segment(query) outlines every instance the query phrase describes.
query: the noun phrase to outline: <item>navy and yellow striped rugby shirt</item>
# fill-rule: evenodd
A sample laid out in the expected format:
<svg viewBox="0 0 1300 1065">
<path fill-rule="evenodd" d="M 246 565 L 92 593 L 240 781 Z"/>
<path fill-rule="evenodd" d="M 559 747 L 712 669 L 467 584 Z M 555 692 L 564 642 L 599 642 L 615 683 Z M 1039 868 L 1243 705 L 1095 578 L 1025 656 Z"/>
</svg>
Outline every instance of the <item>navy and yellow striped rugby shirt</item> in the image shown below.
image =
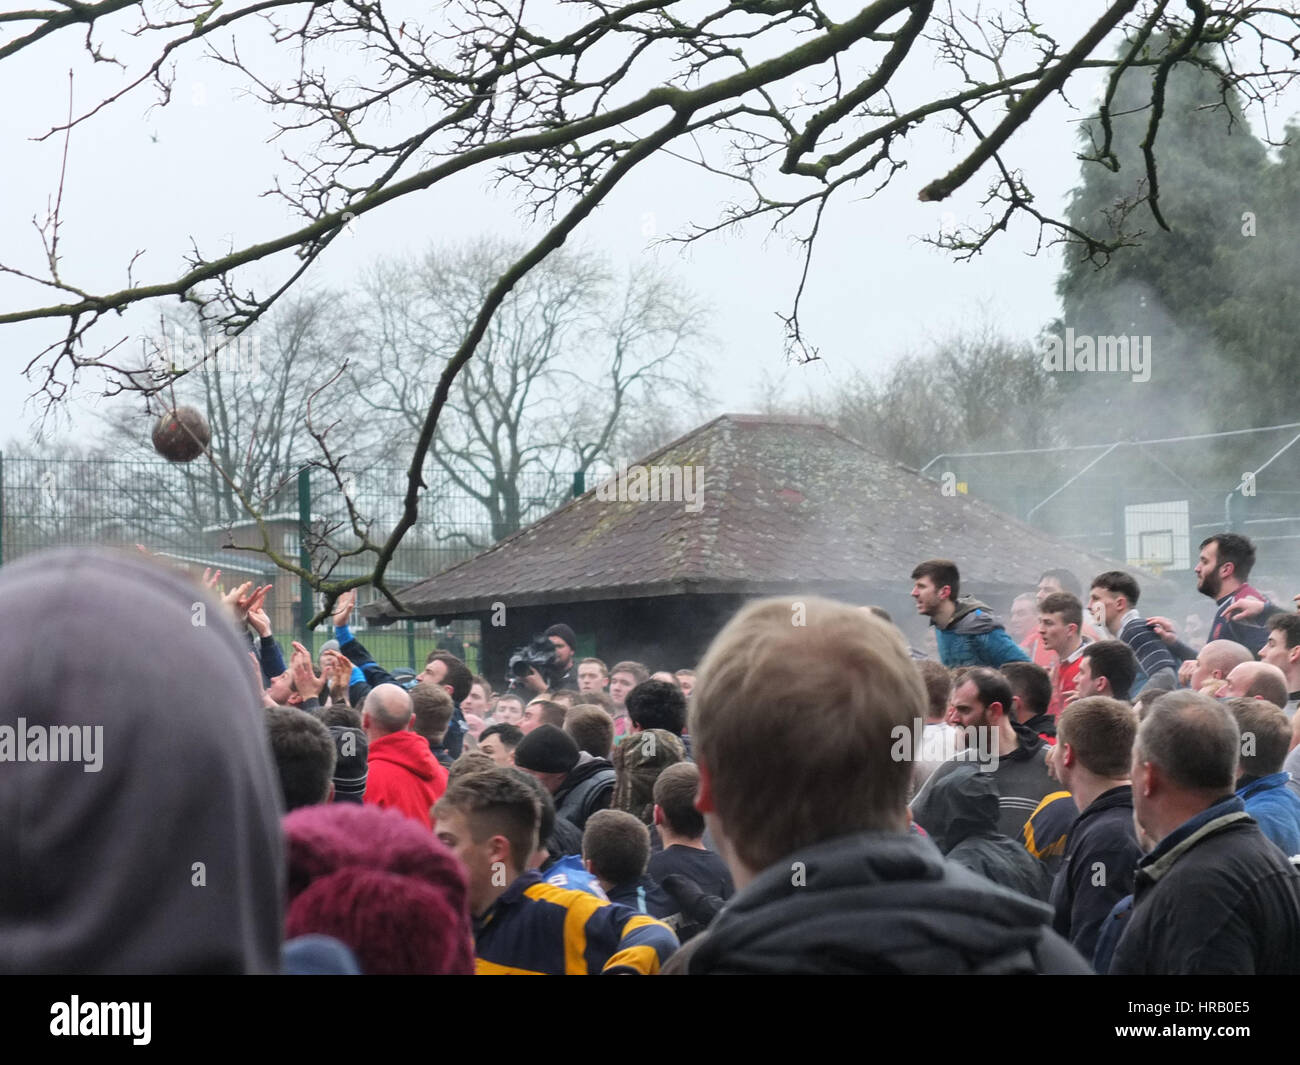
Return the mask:
<svg viewBox="0 0 1300 1065">
<path fill-rule="evenodd" d="M 476 925 L 476 970 L 477 974 L 576 975 L 617 972 L 655 974 L 680 945 L 671 929 L 661 922 L 580 890 L 567 889 L 548 884 L 537 870 L 529 870 L 516 879 Z"/>
</svg>

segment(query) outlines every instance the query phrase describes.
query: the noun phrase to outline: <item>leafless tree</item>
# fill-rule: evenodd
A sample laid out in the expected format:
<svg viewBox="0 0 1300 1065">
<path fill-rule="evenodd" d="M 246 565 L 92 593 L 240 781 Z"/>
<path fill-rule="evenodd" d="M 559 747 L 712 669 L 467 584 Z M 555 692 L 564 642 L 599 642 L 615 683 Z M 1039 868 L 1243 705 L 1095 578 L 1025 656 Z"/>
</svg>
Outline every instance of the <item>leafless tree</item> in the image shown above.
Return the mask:
<svg viewBox="0 0 1300 1065">
<path fill-rule="evenodd" d="M 936 455 L 946 451 L 1041 447 L 1054 445 L 1063 437 L 1055 378 L 1040 371 L 1041 354 L 1031 343 L 1011 341 L 986 326 L 942 340 L 927 352 L 899 359 L 886 373 L 874 378 L 860 374 L 849 382 L 824 409 L 828 420 L 872 449 L 913 468 L 920 468 Z"/>
<path fill-rule="evenodd" d="M 1050 29 L 1060 1 L 872 0 L 831 15 L 819 0 L 766 0 L 688 5 L 679 0 L 587 1 L 536 11 L 519 0 L 461 0 L 428 12 L 375 0 L 300 3 L 295 0 L 183 0 L 146 5 L 136 0 L 95 0 L 1 14 L 0 61 L 33 48 L 52 35 L 84 34 L 89 57 L 106 60 L 125 16 L 136 18 L 135 44 L 154 45 L 153 59 L 114 96 L 50 132 L 59 137 L 151 82 L 169 99 L 177 65 L 203 49 L 238 71 L 268 106 L 290 170 L 273 187 L 302 218 L 299 226 L 219 255 L 195 248 L 176 276 L 138 282 L 125 255 L 125 286 L 113 292 L 89 288 L 70 273 L 60 253 L 60 197 L 53 197 L 38 264 L 5 269 L 52 292 L 54 298 L 0 314 L 0 323 L 49 319 L 60 324 L 60 337 L 30 365 L 49 395 L 59 397 L 78 368 L 93 366 L 118 387 L 134 387 L 104 320 L 124 308 L 170 296 L 196 302 L 217 328 L 234 333 L 251 327 L 297 282 L 348 223 L 417 193 L 425 204 L 458 175 L 479 174 L 518 194 L 543 224 L 542 234 L 491 284 L 461 341 L 447 359 L 414 439 L 401 518 L 382 542 L 369 541 L 359 515 L 349 515 L 376 563 L 369 578 L 381 591 L 392 554 L 418 517 L 425 462 L 457 380 L 516 284 L 573 236 L 627 175 L 659 153 L 670 152 L 737 183 L 739 198 L 719 219 L 703 221 L 680 238 L 687 241 L 739 223 L 759 221 L 782 229 L 803 246 L 805 271 L 785 320 L 792 356 L 815 358 L 816 346 L 800 327 L 799 303 L 826 206 L 843 195 L 869 196 L 899 175 L 910 135 L 919 127 L 945 124 L 954 134 L 954 164 L 919 187 L 920 199 L 940 202 L 982 175 L 987 213 L 982 225 L 940 239 L 958 255 L 974 255 L 1018 216 L 1032 220 L 1043 240 L 1069 239 L 1100 260 L 1116 247 L 1042 211 L 1016 162 L 1026 124 L 1056 93 L 1086 95 L 1075 76 L 1104 74 L 1096 165 L 1116 166 L 1107 108 L 1125 69 L 1150 71 L 1149 118 L 1142 141 L 1146 178 L 1142 198 L 1157 224 L 1162 222 L 1155 150 L 1168 74 L 1178 63 L 1204 65 L 1258 106 L 1291 83 L 1299 67 L 1296 14 L 1290 6 L 1234 0 L 1095 0 L 1093 21 L 1068 37 Z M 261 32 L 277 42 L 267 64 L 293 58 L 293 72 L 261 68 L 244 44 Z M 904 69 L 932 91 L 918 99 L 897 92 Z M 311 431 L 328 468 L 338 463 L 326 431 Z M 270 287 L 253 290 L 248 267 L 278 272 Z M 335 75 L 330 67 L 343 52 L 365 69 Z M 303 573 L 332 598 L 346 584 Z"/>
<path fill-rule="evenodd" d="M 585 474 L 631 437 L 626 427 L 669 404 L 695 407 L 707 391 L 692 350 L 703 338 L 703 308 L 662 271 L 642 268 L 620 279 L 599 254 L 564 250 L 546 259 L 512 290 L 493 317 L 474 358 L 457 377 L 452 402 L 443 413 L 429 458 L 446 481 L 487 511 L 489 538 L 462 528 L 451 533 L 477 548 L 509 534 L 566 495 L 575 475 Z M 482 240 L 458 248 L 428 252 L 417 262 L 387 261 L 370 272 L 355 320 L 366 338 L 365 355 L 352 369 L 353 389 L 373 413 L 367 420 L 368 450 L 383 461 L 405 460 L 426 416 L 435 383 L 430 370 L 445 364 L 469 329 L 494 282 L 525 249 L 501 241 Z"/>
<path fill-rule="evenodd" d="M 129 482 L 104 487 L 139 510 L 138 517 L 168 528 L 226 524 L 248 520 L 247 500 L 260 514 L 293 507 L 295 469 L 318 459 L 306 427 L 308 405 L 338 367 L 355 354 L 360 338 L 337 293 L 303 289 L 284 298 L 253 328 L 235 339 L 212 330 L 197 313 L 174 313 L 160 320 L 152 335 L 143 339 L 138 366 L 128 380 L 141 386 L 137 404 L 110 407 L 101 441 L 104 456 L 117 457 L 147 443 L 156 418 L 165 410 L 188 404 L 204 413 L 211 429 L 210 462 L 180 468 L 181 476 L 153 486 Z M 333 418 L 353 422 L 363 410 L 351 391 L 335 386 L 315 401 Z"/>
<path fill-rule="evenodd" d="M 938 340 L 924 349 L 904 355 L 880 373 L 859 372 L 838 381 L 833 391 L 783 399 L 769 383 L 767 412 L 815 417 L 835 427 L 878 453 L 917 470 L 940 453 L 969 450 L 1049 447 L 1068 439 L 1069 411 L 1063 411 L 1055 377 L 1041 372 L 1041 351 L 1031 342 L 1010 339 L 988 322 Z"/>
</svg>

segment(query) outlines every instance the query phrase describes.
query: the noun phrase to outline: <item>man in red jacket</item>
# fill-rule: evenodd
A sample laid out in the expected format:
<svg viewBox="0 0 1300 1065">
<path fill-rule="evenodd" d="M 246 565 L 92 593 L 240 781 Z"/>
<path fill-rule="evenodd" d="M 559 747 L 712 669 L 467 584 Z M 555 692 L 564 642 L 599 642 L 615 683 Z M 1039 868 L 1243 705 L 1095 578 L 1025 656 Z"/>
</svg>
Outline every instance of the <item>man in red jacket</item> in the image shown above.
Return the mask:
<svg viewBox="0 0 1300 1065">
<path fill-rule="evenodd" d="M 447 789 L 447 771 L 435 759 L 425 738 L 409 729 L 414 717 L 410 695 L 396 684 L 380 684 L 369 691 L 363 704 L 362 725 L 368 740 L 368 772 L 364 802 L 394 809 L 430 828 L 434 825 L 431 808 Z"/>
</svg>

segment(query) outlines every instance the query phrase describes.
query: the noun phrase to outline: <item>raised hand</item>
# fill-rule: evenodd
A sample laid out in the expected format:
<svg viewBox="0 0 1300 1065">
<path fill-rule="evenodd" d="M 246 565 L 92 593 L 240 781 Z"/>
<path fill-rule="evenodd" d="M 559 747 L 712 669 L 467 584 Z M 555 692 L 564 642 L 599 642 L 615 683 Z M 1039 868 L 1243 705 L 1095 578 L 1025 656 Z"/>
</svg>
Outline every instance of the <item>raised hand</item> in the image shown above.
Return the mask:
<svg viewBox="0 0 1300 1065">
<path fill-rule="evenodd" d="M 260 609 L 267 594 L 271 589 L 271 585 L 259 587 L 255 586 L 251 593 L 240 595 L 235 604 L 236 610 L 241 618 L 247 617 L 251 609 Z M 244 585 L 241 589 L 248 586 Z"/>
<path fill-rule="evenodd" d="M 341 701 L 345 703 L 348 701 L 348 691 L 352 673 L 353 663 L 341 653 L 335 652 L 332 657 L 330 670 L 331 682 L 331 692 Z"/>
<path fill-rule="evenodd" d="M 267 637 L 271 635 L 272 629 L 270 619 L 264 608 L 265 593 L 264 592 L 254 605 L 250 606 L 247 616 L 248 622 L 257 633 L 259 637 Z"/>
<path fill-rule="evenodd" d="M 231 591 L 226 593 L 222 597 L 222 601 L 229 607 L 239 615 L 239 602 L 247 596 L 248 591 L 252 586 L 252 581 L 246 581 Z"/>
<path fill-rule="evenodd" d="M 311 653 L 300 643 L 295 641 L 292 645 L 293 649 L 290 666 L 295 688 L 302 698 L 318 697 L 324 686 L 325 679 L 315 674 Z"/>
<path fill-rule="evenodd" d="M 348 590 L 340 595 L 335 604 L 333 616 L 333 624 L 337 627 L 342 627 L 348 625 L 356 600 L 356 590 Z"/>
</svg>

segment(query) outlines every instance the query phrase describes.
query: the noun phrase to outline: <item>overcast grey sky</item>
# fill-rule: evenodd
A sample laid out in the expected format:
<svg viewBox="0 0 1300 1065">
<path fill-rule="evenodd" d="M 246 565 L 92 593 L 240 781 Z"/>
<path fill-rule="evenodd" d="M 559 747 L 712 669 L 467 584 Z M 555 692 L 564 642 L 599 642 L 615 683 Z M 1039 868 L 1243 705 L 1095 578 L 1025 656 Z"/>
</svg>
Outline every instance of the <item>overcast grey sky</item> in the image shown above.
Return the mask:
<svg viewBox="0 0 1300 1065">
<path fill-rule="evenodd" d="M 752 408 L 759 381 L 774 379 L 789 391 L 825 390 L 862 368 L 873 373 L 950 332 L 982 319 L 1015 336 L 1029 337 L 1059 309 L 1053 290 L 1060 254 L 1049 250 L 1031 257 L 1037 230 L 1021 223 L 970 264 L 958 264 L 918 239 L 937 230 L 945 211 L 959 219 L 971 211 L 989 181 L 986 167 L 961 194 L 942 204 L 918 203 L 916 191 L 951 167 L 949 137 L 936 126 L 907 141 L 907 166 L 875 200 L 841 199 L 824 224 L 805 305 L 804 328 L 823 356 L 819 363 L 793 368 L 784 359 L 782 327 L 774 312 L 788 309 L 801 261 L 789 243 L 758 228 L 681 248 L 650 248 L 653 237 L 680 229 L 687 221 L 711 222 L 732 188 L 695 167 L 665 156 L 641 166 L 589 220 L 581 237 L 623 265 L 654 255 L 711 304 L 717 345 L 709 357 L 718 410 Z M 63 205 L 62 264 L 67 279 L 85 288 L 113 290 L 124 284 L 126 262 L 140 248 L 135 277 L 154 282 L 176 276 L 191 238 L 209 255 L 283 232 L 299 224 L 282 202 L 262 196 L 274 175 L 290 173 L 266 138 L 273 131 L 268 113 L 256 100 L 237 94 L 231 72 L 210 62 L 182 62 L 172 105 L 146 112 L 154 96 L 148 88 L 73 133 Z M 57 184 L 61 141 L 31 142 L 67 110 L 68 70 L 74 67 L 77 110 L 122 85 L 117 67 L 89 64 L 76 34 L 45 42 L 0 64 L 0 98 L 21 104 L 0 109 L 5 210 L 0 218 L 0 260 L 39 271 L 42 252 L 30 219 L 42 213 Z M 359 266 L 379 255 L 422 251 L 430 242 L 463 240 L 483 233 L 518 234 L 521 224 L 516 202 L 485 191 L 481 175 L 398 201 L 357 221 L 354 236 L 336 242 L 309 278 L 323 284 L 347 286 Z M 1059 210 L 1080 172 L 1074 155 L 1077 118 L 1058 98 L 1019 134 L 1010 153 L 1047 211 Z M 35 411 L 23 401 L 35 386 L 20 373 L 50 329 L 5 327 L 0 412 L 7 427 L 0 440 L 24 436 Z M 161 307 L 108 323 L 99 340 L 122 338 L 138 347 Z M 72 433 L 86 433 L 100 403 L 89 379 L 67 406 Z M 1050 5 L 1053 28 L 1063 34 L 1082 26 L 1100 4 Z M 934 92 L 935 71 L 913 63 L 895 88 L 900 99 Z M 0 305 L 8 310 L 32 301 L 31 288 L 0 277 Z M 1089 74 L 1070 87 L 1074 103 L 1086 108 L 1096 80 Z M 285 59 L 263 49 L 249 56 L 270 70 Z M 128 46 L 108 35 L 124 56 Z"/>
</svg>

